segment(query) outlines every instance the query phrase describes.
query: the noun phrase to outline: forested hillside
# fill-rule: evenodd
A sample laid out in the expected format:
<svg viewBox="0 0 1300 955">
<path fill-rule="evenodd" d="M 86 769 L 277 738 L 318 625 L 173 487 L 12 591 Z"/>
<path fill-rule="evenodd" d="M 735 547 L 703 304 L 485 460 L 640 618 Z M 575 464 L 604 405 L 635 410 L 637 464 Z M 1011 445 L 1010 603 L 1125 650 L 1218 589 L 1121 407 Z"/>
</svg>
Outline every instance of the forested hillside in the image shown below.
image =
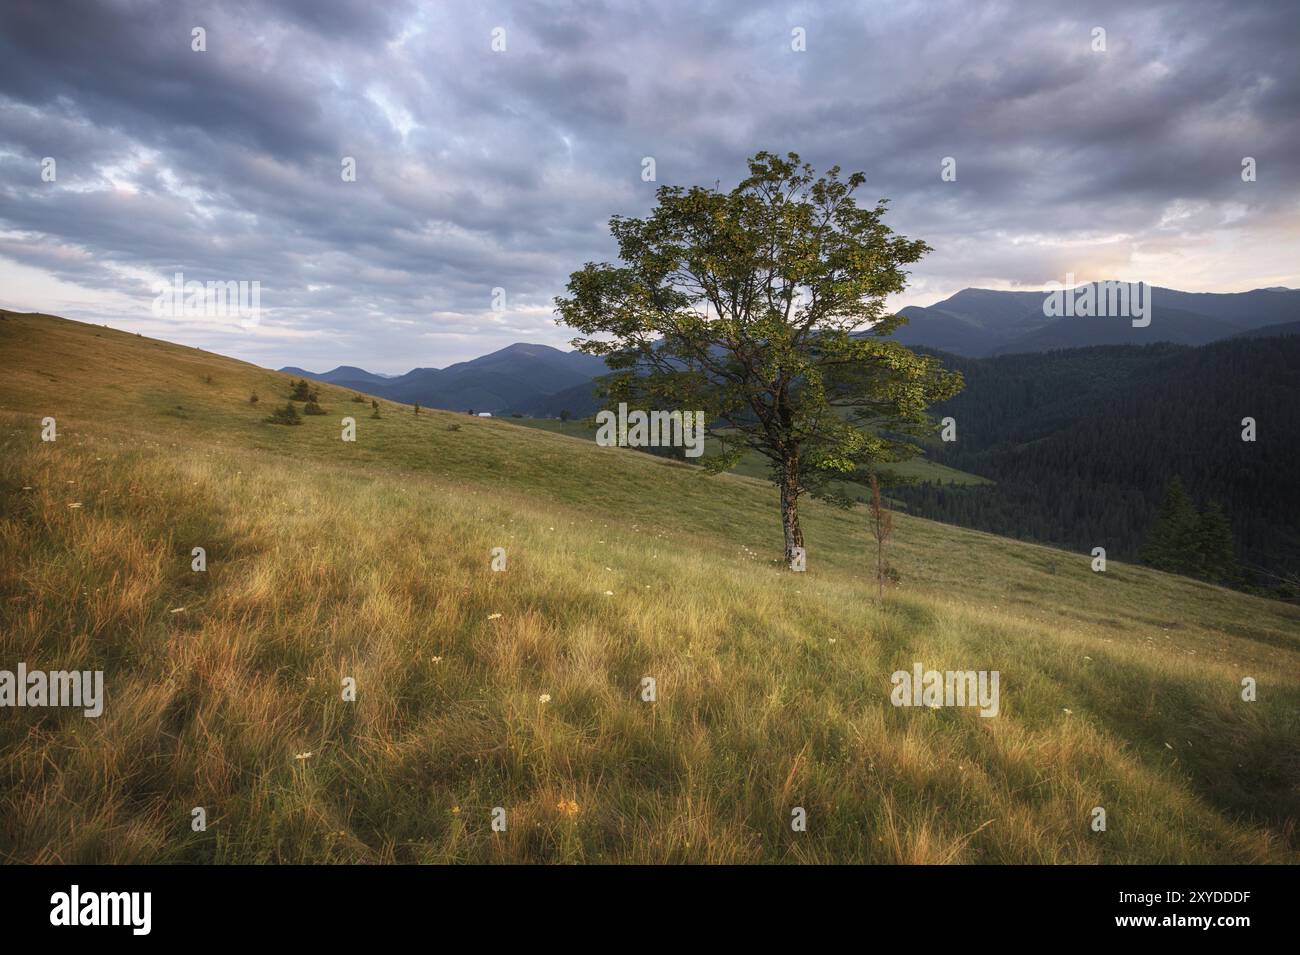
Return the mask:
<svg viewBox="0 0 1300 955">
<path fill-rule="evenodd" d="M 1239 560 L 1253 585 L 1273 588 L 1300 574 L 1300 457 L 1295 442 L 1300 422 L 1300 337 L 1238 338 L 1199 347 L 1168 345 L 1108 346 L 977 359 L 945 356 L 949 366 L 964 373 L 967 384 L 961 395 L 935 408 L 936 416 L 956 418 L 957 441 L 936 443 L 927 452 L 938 462 L 992 479 L 993 485 L 958 487 L 924 483 L 890 492 L 916 514 L 993 532 L 1087 551 L 1103 545 L 1109 556 L 1135 560 L 1153 524 L 1166 486 L 1178 476 L 1197 505 L 1220 504 L 1232 524 Z M 1244 441 L 1242 419 L 1256 419 L 1256 441 Z"/>
</svg>

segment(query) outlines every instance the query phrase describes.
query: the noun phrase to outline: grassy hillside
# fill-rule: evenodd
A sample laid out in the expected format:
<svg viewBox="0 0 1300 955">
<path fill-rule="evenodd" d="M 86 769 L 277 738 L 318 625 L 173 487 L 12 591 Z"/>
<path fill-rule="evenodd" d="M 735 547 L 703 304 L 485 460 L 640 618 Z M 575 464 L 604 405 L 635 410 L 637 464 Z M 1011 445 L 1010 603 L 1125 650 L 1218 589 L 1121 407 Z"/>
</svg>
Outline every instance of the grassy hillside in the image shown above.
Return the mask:
<svg viewBox="0 0 1300 955">
<path fill-rule="evenodd" d="M 384 404 L 378 421 L 344 389 L 320 386 L 327 414 L 287 428 L 262 421 L 287 396 L 290 377 L 194 350 L 55 318 L 9 314 L 0 319 L 0 667 L 104 669 L 107 702 L 98 720 L 62 708 L 0 710 L 0 859 L 39 862 L 244 861 L 1141 862 L 1297 862 L 1300 616 L 1295 608 L 1120 564 L 1093 575 L 1087 557 L 900 516 L 892 560 L 902 579 L 882 608 L 872 600 L 862 513 L 808 506 L 809 573 L 783 570 L 774 490 L 766 485 L 503 422 Z M 892 707 L 889 674 L 919 661 L 927 668 L 1000 671 L 1001 714 L 985 720 L 971 710 Z M 357 418 L 356 444 L 339 440 L 341 416 Z M 1240 701 L 1241 677 L 1258 679 L 1258 702 Z M 190 571 L 192 547 L 206 547 L 208 572 Z M 42 417 L 57 418 L 58 441 L 40 441 Z M 1108 831 L 1089 830 L 1092 807 L 1106 807 Z M 807 832 L 791 831 L 791 808 L 807 809 Z M 657 679 L 657 702 L 640 699 L 642 677 Z M 191 831 L 191 809 L 207 810 L 207 832 Z M 507 809 L 507 832 L 490 830 L 495 806 Z M 356 678 L 357 702 L 340 699 L 343 678 Z M 508 569 L 493 573 L 489 554 L 505 547 Z"/>
<path fill-rule="evenodd" d="M 890 465 L 889 471 L 900 479 L 933 482 L 941 484 L 978 485 L 991 483 L 985 478 L 938 463 L 923 456 Z M 507 422 L 594 441 L 597 429 L 591 419 L 563 421 L 552 418 L 510 417 L 500 419 Z M 731 473 L 768 481 L 770 470 L 767 460 L 757 453 L 752 451 L 745 454 Z M 866 502 L 870 496 L 869 487 L 849 482 L 832 482 L 832 488 L 850 498 Z M 706 438 L 706 452 L 712 454 L 718 449 L 716 439 Z"/>
</svg>

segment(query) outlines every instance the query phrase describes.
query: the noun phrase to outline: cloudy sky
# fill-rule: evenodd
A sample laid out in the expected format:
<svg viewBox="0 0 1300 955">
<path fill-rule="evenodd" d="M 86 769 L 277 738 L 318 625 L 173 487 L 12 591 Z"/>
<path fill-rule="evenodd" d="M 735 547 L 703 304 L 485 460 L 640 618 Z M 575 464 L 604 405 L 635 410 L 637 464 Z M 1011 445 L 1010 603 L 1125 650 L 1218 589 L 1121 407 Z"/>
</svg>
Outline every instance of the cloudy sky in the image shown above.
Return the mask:
<svg viewBox="0 0 1300 955">
<path fill-rule="evenodd" d="M 518 340 L 565 346 L 572 333 L 555 324 L 551 301 L 576 267 L 612 257 L 607 218 L 648 212 L 656 184 L 733 186 L 756 150 L 796 151 L 820 168 L 834 163 L 867 173 L 862 199 L 890 198 L 892 228 L 934 246 L 897 305 L 933 303 L 964 287 L 1037 288 L 1053 281 L 1120 278 L 1201 291 L 1300 285 L 1300 3 L 1227 0 L 1021 2 L 791 2 L 683 0 L 375 2 L 368 0 L 185 2 L 181 0 L 5 0 L 0 6 L 0 307 L 50 312 L 190 344 L 275 367 L 291 363 L 319 371 L 345 362 L 392 373 L 470 358 Z M 180 271 L 188 281 L 260 281 L 262 314 L 256 326 L 233 317 L 155 316 L 154 285 Z M 642 181 L 643 158 L 654 157 L 657 183 Z M 1257 181 L 1242 181 L 1243 157 L 1256 160 Z M 941 179 L 943 157 L 956 159 L 956 181 Z M 343 181 L 344 156 L 355 159 L 355 182 Z M 206 31 L 206 51 L 194 51 L 194 28 Z M 493 288 L 505 289 L 505 309 L 493 311 Z"/>
</svg>

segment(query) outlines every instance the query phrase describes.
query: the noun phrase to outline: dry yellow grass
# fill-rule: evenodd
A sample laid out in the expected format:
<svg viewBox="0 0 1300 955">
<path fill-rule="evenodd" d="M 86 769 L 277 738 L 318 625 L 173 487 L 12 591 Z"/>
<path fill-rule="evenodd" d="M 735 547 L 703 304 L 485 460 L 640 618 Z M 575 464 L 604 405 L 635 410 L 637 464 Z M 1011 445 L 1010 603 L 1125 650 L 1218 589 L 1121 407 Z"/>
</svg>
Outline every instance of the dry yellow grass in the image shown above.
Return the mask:
<svg viewBox="0 0 1300 955">
<path fill-rule="evenodd" d="M 287 392 L 288 378 L 218 357 L 52 318 L 8 315 L 0 327 L 0 667 L 104 669 L 107 701 L 98 720 L 61 708 L 0 710 L 0 853 L 11 862 L 215 861 L 1026 862 L 1295 862 L 1300 686 L 1295 608 L 1120 564 L 1094 576 L 1087 558 L 903 517 L 894 558 L 903 580 L 883 608 L 870 599 L 863 515 L 810 507 L 808 575 L 784 571 L 771 491 L 747 478 L 706 478 L 681 466 L 556 435 L 384 403 L 378 422 L 339 389 L 323 388 L 328 415 L 289 429 L 260 420 Z M 891 706 L 889 675 L 918 661 L 934 669 L 999 670 L 1001 715 Z M 339 417 L 357 417 L 357 445 L 339 441 Z M 1240 679 L 1259 680 L 1259 702 L 1241 702 Z M 43 416 L 57 417 L 58 441 L 39 440 Z M 193 546 L 207 548 L 208 572 L 190 571 Z M 1089 830 L 1092 807 L 1107 808 L 1107 832 Z M 508 570 L 492 573 L 489 552 L 505 547 Z M 641 700 L 642 677 L 657 679 L 657 702 Z M 807 810 L 807 832 L 791 831 L 792 808 Z M 191 809 L 207 809 L 207 831 L 191 830 Z M 492 808 L 506 809 L 507 831 L 491 830 Z M 342 700 L 343 679 L 356 680 L 357 701 Z"/>
</svg>

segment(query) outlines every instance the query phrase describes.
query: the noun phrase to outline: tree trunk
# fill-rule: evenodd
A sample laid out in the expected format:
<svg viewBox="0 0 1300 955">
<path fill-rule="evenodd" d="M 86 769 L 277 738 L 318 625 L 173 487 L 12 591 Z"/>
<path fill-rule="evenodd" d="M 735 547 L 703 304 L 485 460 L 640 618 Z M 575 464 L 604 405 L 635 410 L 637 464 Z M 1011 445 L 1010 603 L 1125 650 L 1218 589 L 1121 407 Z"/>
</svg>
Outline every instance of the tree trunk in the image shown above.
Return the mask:
<svg viewBox="0 0 1300 955">
<path fill-rule="evenodd" d="M 787 467 L 786 472 L 780 485 L 782 519 L 784 538 L 785 560 L 788 566 L 795 557 L 794 548 L 803 548 L 804 544 L 798 513 L 798 502 L 799 490 L 796 470 Z"/>
</svg>

